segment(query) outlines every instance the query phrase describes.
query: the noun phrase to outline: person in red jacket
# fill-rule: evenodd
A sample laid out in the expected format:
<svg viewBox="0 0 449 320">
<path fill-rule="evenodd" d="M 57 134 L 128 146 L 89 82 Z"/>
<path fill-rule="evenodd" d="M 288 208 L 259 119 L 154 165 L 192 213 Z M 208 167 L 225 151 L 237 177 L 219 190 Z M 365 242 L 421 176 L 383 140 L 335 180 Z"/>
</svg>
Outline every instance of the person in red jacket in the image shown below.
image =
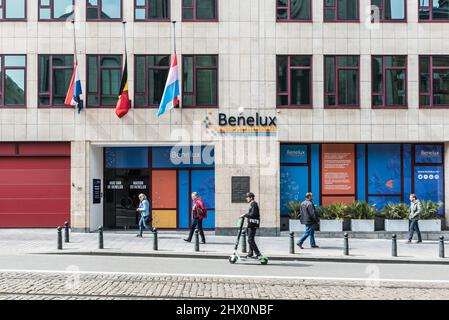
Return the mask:
<svg viewBox="0 0 449 320">
<path fill-rule="evenodd" d="M 192 204 L 193 202 L 192 210 L 191 215 L 192 213 L 192 222 L 189 235 L 187 239 L 184 239 L 184 241 L 189 242 L 191 242 L 193 235 L 195 229 L 198 228 L 202 241 L 202 245 L 206 243 L 205 236 L 203 231 L 203 227 L 202 225 L 203 219 L 207 218 L 207 213 L 206 209 L 197 192 L 193 192 L 192 195 Z"/>
</svg>

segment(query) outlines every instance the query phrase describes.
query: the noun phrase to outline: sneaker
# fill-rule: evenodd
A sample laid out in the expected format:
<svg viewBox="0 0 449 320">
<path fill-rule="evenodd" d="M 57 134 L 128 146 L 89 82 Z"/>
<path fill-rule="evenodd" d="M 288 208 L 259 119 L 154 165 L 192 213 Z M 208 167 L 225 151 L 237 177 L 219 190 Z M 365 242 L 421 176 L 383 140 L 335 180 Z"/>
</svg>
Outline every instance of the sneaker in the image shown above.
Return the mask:
<svg viewBox="0 0 449 320">
<path fill-rule="evenodd" d="M 415 242 L 416 244 L 421 243 L 422 243 L 422 240 L 419 240 Z"/>
<path fill-rule="evenodd" d="M 297 245 L 300 249 L 304 249 L 302 245 L 302 244 L 297 243 Z"/>
<path fill-rule="evenodd" d="M 138 237 L 142 238 L 143 236 L 138 234 L 138 235 L 135 236 Z"/>
<path fill-rule="evenodd" d="M 206 244 L 206 242 L 205 241 L 201 241 L 201 244 Z"/>
<path fill-rule="evenodd" d="M 319 248 L 319 246 L 318 245 L 315 245 L 311 246 L 311 248 Z"/>
<path fill-rule="evenodd" d="M 192 240 L 186 239 L 182 239 L 185 241 L 190 243 L 191 241 Z"/>
</svg>

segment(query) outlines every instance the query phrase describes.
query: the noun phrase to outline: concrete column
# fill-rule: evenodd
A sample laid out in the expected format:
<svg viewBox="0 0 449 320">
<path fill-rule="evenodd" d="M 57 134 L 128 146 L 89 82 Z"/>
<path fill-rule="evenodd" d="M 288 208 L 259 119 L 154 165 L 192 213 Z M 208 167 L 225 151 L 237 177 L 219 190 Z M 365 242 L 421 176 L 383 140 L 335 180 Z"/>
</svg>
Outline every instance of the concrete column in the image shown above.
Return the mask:
<svg viewBox="0 0 449 320">
<path fill-rule="evenodd" d="M 89 200 L 89 142 L 83 141 L 72 141 L 71 146 L 71 223 L 73 231 L 78 232 L 89 232 L 90 219 Z"/>
</svg>

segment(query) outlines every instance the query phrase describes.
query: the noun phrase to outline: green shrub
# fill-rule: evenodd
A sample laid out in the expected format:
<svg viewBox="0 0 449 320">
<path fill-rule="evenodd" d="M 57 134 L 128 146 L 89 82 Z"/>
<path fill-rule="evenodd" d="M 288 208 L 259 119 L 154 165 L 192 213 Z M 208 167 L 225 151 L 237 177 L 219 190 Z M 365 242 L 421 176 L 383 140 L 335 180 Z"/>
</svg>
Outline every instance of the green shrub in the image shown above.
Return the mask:
<svg viewBox="0 0 449 320">
<path fill-rule="evenodd" d="M 378 214 L 378 210 L 373 206 L 365 202 L 358 202 L 358 201 L 346 206 L 346 213 L 347 217 L 349 217 L 353 219 L 362 219 L 371 220 L 375 218 Z"/>
<path fill-rule="evenodd" d="M 422 207 L 422 212 L 420 216 L 420 219 L 424 220 L 435 219 L 441 219 L 441 215 L 438 215 L 438 211 L 442 204 L 441 202 L 436 202 L 438 203 L 428 200 L 430 201 L 421 201 Z"/>
<path fill-rule="evenodd" d="M 386 204 L 382 211 L 382 215 L 387 219 L 396 220 L 401 220 L 408 219 L 409 213 L 409 206 L 405 204 L 401 203 L 397 204 L 389 203 L 387 204 Z"/>
<path fill-rule="evenodd" d="M 325 220 L 341 220 L 347 217 L 347 205 L 341 203 L 337 203 L 329 206 L 322 206 L 318 208 L 318 215 L 320 219 Z"/>
<path fill-rule="evenodd" d="M 288 209 L 290 210 L 289 215 L 290 219 L 298 220 L 300 217 L 301 213 L 300 212 L 301 202 L 295 201 L 290 201 L 287 205 Z"/>
</svg>

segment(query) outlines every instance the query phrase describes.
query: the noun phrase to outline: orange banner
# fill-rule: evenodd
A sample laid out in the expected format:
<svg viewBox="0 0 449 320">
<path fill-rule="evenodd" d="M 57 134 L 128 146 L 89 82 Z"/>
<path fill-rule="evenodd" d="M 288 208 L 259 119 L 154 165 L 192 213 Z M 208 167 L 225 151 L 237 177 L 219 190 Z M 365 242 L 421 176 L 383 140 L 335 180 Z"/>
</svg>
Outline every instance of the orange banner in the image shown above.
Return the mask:
<svg viewBox="0 0 449 320">
<path fill-rule="evenodd" d="M 355 195 L 355 144 L 322 144 L 322 195 Z"/>
</svg>

